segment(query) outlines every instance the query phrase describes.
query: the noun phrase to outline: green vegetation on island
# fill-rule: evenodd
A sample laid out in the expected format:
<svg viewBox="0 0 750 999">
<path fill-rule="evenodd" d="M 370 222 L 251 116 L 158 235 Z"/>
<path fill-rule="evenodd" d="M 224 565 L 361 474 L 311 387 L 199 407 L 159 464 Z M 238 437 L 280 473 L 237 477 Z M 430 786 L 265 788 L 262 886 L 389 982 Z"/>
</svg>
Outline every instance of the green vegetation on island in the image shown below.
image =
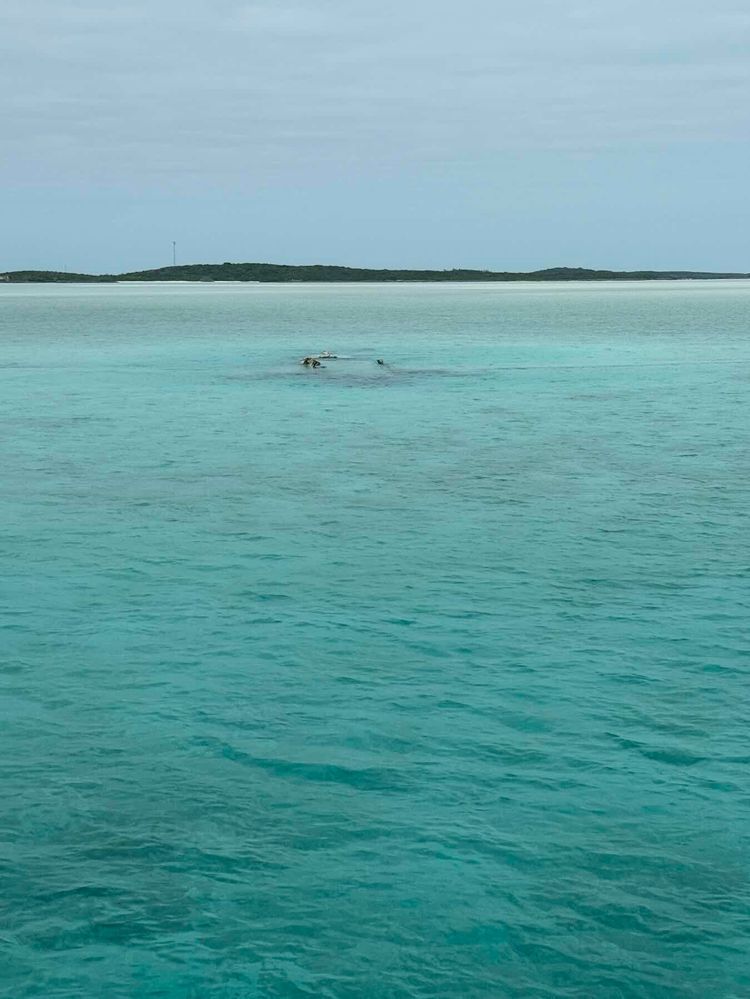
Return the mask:
<svg viewBox="0 0 750 999">
<path fill-rule="evenodd" d="M 0 273 L 0 281 L 7 283 L 98 283 L 156 281 L 210 282 L 215 281 L 250 282 L 456 282 L 558 281 L 726 279 L 749 278 L 750 274 L 733 272 L 656 271 L 649 270 L 631 271 L 600 270 L 575 267 L 556 267 L 529 272 L 518 272 L 463 269 L 441 270 L 406 270 L 355 268 L 331 265 L 287 265 L 263 263 L 225 263 L 219 264 L 198 264 L 169 266 L 150 270 L 98 275 L 55 271 L 23 270 Z"/>
</svg>

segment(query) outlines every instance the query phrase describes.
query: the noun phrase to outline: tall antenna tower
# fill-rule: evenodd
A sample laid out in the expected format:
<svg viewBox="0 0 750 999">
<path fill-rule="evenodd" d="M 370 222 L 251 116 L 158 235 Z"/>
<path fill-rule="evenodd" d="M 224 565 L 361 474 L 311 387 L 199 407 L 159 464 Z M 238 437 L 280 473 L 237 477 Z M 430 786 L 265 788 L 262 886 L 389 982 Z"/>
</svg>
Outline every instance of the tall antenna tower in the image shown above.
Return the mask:
<svg viewBox="0 0 750 999">
<path fill-rule="evenodd" d="M 177 265 L 176 264 L 176 241 L 172 240 L 172 248 L 173 266 Z"/>
</svg>

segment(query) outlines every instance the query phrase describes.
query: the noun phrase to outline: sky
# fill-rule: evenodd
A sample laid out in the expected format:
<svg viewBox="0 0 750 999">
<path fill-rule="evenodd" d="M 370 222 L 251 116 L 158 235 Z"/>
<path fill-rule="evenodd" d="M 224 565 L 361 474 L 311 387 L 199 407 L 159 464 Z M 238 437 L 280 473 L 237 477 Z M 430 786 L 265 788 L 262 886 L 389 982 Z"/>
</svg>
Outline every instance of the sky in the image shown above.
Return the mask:
<svg viewBox="0 0 750 999">
<path fill-rule="evenodd" d="M 109 272 L 169 265 L 175 240 L 178 262 L 261 261 L 397 267 L 525 269 L 560 266 L 750 270 L 750 4 L 745 0 L 524 0 L 273 0 L 148 0 L 2 0 L 0 7 L 0 270 L 30 268 Z"/>
</svg>

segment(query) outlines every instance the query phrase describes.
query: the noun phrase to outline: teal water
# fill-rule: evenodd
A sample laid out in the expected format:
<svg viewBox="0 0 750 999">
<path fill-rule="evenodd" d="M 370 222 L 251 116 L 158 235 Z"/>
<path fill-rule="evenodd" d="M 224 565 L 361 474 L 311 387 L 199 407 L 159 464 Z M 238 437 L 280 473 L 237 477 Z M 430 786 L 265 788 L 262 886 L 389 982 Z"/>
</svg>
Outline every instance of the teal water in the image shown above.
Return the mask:
<svg viewBox="0 0 750 999">
<path fill-rule="evenodd" d="M 589 997 L 738 997 L 750 995 L 748 583 L 750 382 L 750 282 L 510 286 L 0 286 L 0 519 L 2 686 L 0 725 L 0 995 L 14 999 L 171 999 Z M 327 348 L 348 356 L 312 373 L 295 363 L 303 354 Z"/>
</svg>

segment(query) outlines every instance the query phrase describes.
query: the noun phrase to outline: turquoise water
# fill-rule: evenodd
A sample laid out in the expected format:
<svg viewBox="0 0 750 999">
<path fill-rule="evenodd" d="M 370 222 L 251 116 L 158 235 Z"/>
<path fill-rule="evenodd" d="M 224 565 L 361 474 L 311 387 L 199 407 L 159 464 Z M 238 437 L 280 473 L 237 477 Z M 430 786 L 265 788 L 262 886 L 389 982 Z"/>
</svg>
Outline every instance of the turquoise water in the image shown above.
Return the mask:
<svg viewBox="0 0 750 999">
<path fill-rule="evenodd" d="M 493 997 L 742 997 L 750 994 L 748 583 L 750 382 L 750 282 L 530 286 L 0 286 L 0 541 L 3 657 L 0 744 L 2 997 L 66 999 L 284 997 L 466 999 Z M 314 373 L 296 364 L 301 355 L 326 348 L 348 356 Z"/>
</svg>

